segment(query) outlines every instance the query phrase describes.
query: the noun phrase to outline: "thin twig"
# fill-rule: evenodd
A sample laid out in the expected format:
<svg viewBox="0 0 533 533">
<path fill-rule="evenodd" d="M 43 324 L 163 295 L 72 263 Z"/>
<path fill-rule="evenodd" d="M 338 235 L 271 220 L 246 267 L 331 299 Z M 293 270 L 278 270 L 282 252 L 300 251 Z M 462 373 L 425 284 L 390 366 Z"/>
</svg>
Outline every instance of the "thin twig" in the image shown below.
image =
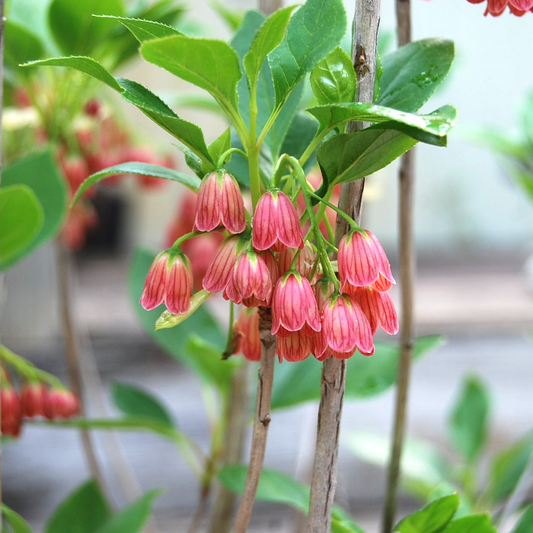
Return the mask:
<svg viewBox="0 0 533 533">
<path fill-rule="evenodd" d="M 80 399 L 80 414 L 85 418 L 87 414 L 86 410 L 79 349 L 79 337 L 72 314 L 72 310 L 70 290 L 70 269 L 68 252 L 58 238 L 56 243 L 59 279 L 59 284 L 63 332 L 65 343 L 66 360 L 70 382 L 73 389 Z M 101 488 L 105 490 L 105 482 L 96 455 L 89 430 L 81 429 L 80 434 L 85 455 L 92 477 L 98 482 Z"/>
<path fill-rule="evenodd" d="M 204 486 L 201 493 L 199 502 L 197 507 L 195 511 L 190 525 L 187 533 L 197 533 L 202 521 L 206 511 L 209 499 L 210 493 L 210 486 Z"/>
<path fill-rule="evenodd" d="M 399 180 L 399 251 L 401 290 L 401 317 L 400 350 L 396 396 L 392 446 L 388 471 L 386 495 L 383 514 L 383 533 L 391 533 L 395 520 L 397 494 L 400 475 L 402 452 L 405 432 L 410 371 L 414 338 L 414 287 L 415 261 L 413 231 L 414 185 L 415 163 L 413 151 L 408 151 L 402 158 L 400 163 Z M 412 42 L 410 0 L 397 0 L 396 5 L 398 40 L 399 47 Z"/>
<path fill-rule="evenodd" d="M 346 361 L 330 358 L 324 362 L 322 372 L 321 397 L 318 418 L 317 440 L 312 480 L 310 506 L 307 533 L 329 533 L 337 480 L 337 463 L 340 427 L 345 383 Z M 352 57 L 358 81 L 355 101 L 372 103 L 373 99 L 376 64 L 377 40 L 380 18 L 380 0 L 355 0 L 355 10 L 353 30 L 353 44 Z M 364 179 L 342 185 L 339 207 L 359 223 L 361 216 Z M 345 219 L 337 216 L 336 241 L 337 245 L 349 228 Z M 367 126 L 363 123 L 351 123 L 348 128 L 349 132 L 357 131 Z"/>
<path fill-rule="evenodd" d="M 235 533 L 246 533 L 251 515 L 264 460 L 269 424 L 271 420 L 270 413 L 270 407 L 275 361 L 276 339 L 271 333 L 271 309 L 259 307 L 259 323 L 261 342 L 261 360 L 258 375 L 258 382 L 250 458 L 244 491 L 238 511 L 234 529 Z"/>
<path fill-rule="evenodd" d="M 227 411 L 225 414 L 226 420 L 223 439 L 223 449 L 221 455 L 220 466 L 242 463 L 244 445 L 249 416 L 249 374 L 250 364 L 246 361 L 236 370 L 232 379 Z M 234 514 L 236 499 L 235 493 L 218 483 L 213 512 L 210 520 L 209 533 L 229 533 Z"/>
<path fill-rule="evenodd" d="M 4 12 L 4 0 L 0 0 L 0 124 L 2 123 L 3 103 L 3 78 L 4 36 L 4 27 L 5 23 Z M 1 482 L 2 476 L 2 450 L 1 439 L 2 435 L 0 430 L 0 508 L 2 504 L 2 486 Z M 1 310 L 1 306 L 3 302 L 4 284 L 4 274 L 0 272 L 0 312 Z M 0 156 L 0 185 L 2 180 L 2 162 Z M 1 512 L 0 515 L 0 533 L 2 529 L 2 524 Z M 1 127 L 0 129 L 0 147 L 1 145 Z M 0 401 L 0 419 L 1 417 L 1 403 Z"/>
</svg>

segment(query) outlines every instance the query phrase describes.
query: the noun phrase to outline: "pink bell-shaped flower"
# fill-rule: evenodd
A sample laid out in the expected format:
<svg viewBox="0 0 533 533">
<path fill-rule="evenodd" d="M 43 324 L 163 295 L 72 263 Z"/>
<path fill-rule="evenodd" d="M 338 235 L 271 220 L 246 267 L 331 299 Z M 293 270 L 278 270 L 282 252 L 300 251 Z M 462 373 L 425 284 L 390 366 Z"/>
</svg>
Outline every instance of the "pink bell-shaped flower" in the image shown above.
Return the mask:
<svg viewBox="0 0 533 533">
<path fill-rule="evenodd" d="M 257 307 L 250 308 L 243 308 L 235 324 L 235 328 L 240 337 L 239 342 L 239 351 L 243 354 L 245 358 L 251 361 L 260 361 L 261 357 L 261 345 L 259 327 L 259 315 Z"/>
<path fill-rule="evenodd" d="M 272 334 L 281 333 L 284 329 L 287 332 L 295 332 L 303 329 L 306 334 L 310 335 L 321 330 L 320 317 L 317 303 L 310 284 L 308 280 L 299 273 L 295 271 L 290 271 L 279 279 L 274 289 L 272 300 Z"/>
<path fill-rule="evenodd" d="M 284 360 L 291 362 L 297 362 L 305 360 L 311 353 L 311 342 L 312 338 L 307 335 L 302 331 L 297 331 L 285 337 L 279 337 L 278 335 L 276 346 L 276 353 L 278 356 L 280 363 Z"/>
<path fill-rule="evenodd" d="M 18 437 L 20 433 L 22 424 L 22 414 L 21 402 L 16 390 L 9 381 L 2 379 L 2 383 L 0 387 L 1 417 L 1 433 L 5 436 Z"/>
<path fill-rule="evenodd" d="M 269 305 L 272 294 L 272 282 L 270 273 L 265 261 L 259 254 L 252 250 L 242 253 L 238 259 L 233 272 L 233 283 L 236 291 L 246 306 Z"/>
<path fill-rule="evenodd" d="M 303 248 L 304 245 L 299 217 L 294 205 L 288 196 L 280 191 L 276 190 L 266 192 L 260 199 L 254 212 L 252 238 L 253 245 L 256 250 L 265 250 L 270 249 L 273 251 L 279 252 L 287 248 Z"/>
<path fill-rule="evenodd" d="M 338 260 L 339 275 L 342 283 L 341 288 L 344 292 L 344 286 L 347 284 L 357 287 L 362 287 L 370 285 L 379 280 L 381 275 L 391 283 L 395 283 L 387 256 L 377 238 L 370 232 L 366 230 L 366 235 L 358 231 L 352 231 L 343 237 L 339 245 Z"/>
<path fill-rule="evenodd" d="M 375 334 L 380 324 L 384 331 L 390 335 L 395 335 L 399 330 L 398 318 L 396 310 L 388 292 L 380 292 L 370 287 L 365 287 L 358 290 L 355 300 L 359 305 L 368 319 L 372 330 L 372 334 Z"/>
<path fill-rule="evenodd" d="M 21 389 L 20 398 L 22 410 L 24 416 L 30 418 L 41 415 L 44 416 L 44 407 L 47 391 L 44 383 L 38 382 L 33 382 L 25 383 Z"/>
<path fill-rule="evenodd" d="M 204 289 L 212 293 L 219 292 L 225 289 L 231 276 L 238 257 L 246 242 L 237 235 L 229 237 L 221 244 L 208 268 L 202 284 Z"/>
<path fill-rule="evenodd" d="M 198 199 L 196 207 L 195 228 L 201 231 L 211 231 L 221 225 L 233 233 L 242 233 L 246 227 L 246 222 L 244 202 L 238 183 L 230 174 L 224 171 L 216 171 L 211 173 L 203 179 L 198 192 Z"/>
</svg>

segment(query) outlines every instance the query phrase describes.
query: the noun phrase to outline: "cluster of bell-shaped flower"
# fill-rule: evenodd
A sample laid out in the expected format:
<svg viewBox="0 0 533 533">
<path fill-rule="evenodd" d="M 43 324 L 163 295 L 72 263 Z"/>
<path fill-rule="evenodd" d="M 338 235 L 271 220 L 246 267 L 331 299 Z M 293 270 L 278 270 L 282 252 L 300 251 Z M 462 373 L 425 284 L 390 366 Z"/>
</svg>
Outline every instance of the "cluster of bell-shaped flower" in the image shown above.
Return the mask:
<svg viewBox="0 0 533 533">
<path fill-rule="evenodd" d="M 342 359 L 350 358 L 356 350 L 367 356 L 374 353 L 373 336 L 379 327 L 389 334 L 395 334 L 398 329 L 397 314 L 388 292 L 394 282 L 389 262 L 381 245 L 373 234 L 356 227 L 341 240 L 338 250 L 338 278 L 332 279 L 331 268 L 325 271 L 312 241 L 304 238 L 300 216 L 291 198 L 277 188 L 267 190 L 258 201 L 252 221 L 248 223 L 243 198 L 236 180 L 224 170 L 212 173 L 203 180 L 199 190 L 193 229 L 197 232 L 210 232 L 224 227 L 229 234 L 217 250 L 203 278 L 203 289 L 211 293 L 222 293 L 224 298 L 244 307 L 234 326 L 234 333 L 240 337 L 239 349 L 249 360 L 259 360 L 261 353 L 258 307 L 271 308 L 272 324 L 271 333 L 277 336 L 276 352 L 280 360 L 300 361 L 312 354 L 322 361 L 332 356 Z M 151 310 L 163 303 L 172 314 L 189 313 L 193 288 L 193 274 L 189 260 L 178 245 L 158 254 L 149 270 L 141 300 L 144 309 Z"/>
</svg>

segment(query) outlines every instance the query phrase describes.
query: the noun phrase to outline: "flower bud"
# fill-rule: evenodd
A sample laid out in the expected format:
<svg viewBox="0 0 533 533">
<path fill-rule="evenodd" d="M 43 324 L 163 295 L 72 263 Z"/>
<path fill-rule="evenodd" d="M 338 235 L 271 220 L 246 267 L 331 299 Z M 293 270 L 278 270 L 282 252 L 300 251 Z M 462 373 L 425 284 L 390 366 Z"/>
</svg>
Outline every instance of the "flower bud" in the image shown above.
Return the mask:
<svg viewBox="0 0 533 533">
<path fill-rule="evenodd" d="M 46 388 L 44 384 L 40 382 L 31 382 L 25 384 L 22 388 L 20 397 L 22 410 L 24 416 L 30 418 L 37 416 L 44 416 L 46 396 Z"/>
<path fill-rule="evenodd" d="M 58 418 L 70 418 L 76 415 L 79 411 L 79 399 L 73 392 L 67 389 L 57 389 L 53 388 L 48 390 L 46 396 L 44 414 L 45 412 L 45 417 L 51 420 Z"/>
<path fill-rule="evenodd" d="M 259 316 L 257 307 L 250 308 L 243 308 L 234 327 L 238 332 L 240 336 L 239 345 L 239 349 L 246 359 L 253 361 L 260 361 L 261 357 L 261 345 L 259 327 Z"/>
<path fill-rule="evenodd" d="M 2 383 L 0 393 L 1 415 L 1 433 L 5 436 L 18 437 L 20 433 L 22 422 L 22 411 L 20 399 L 14 387 L 8 382 Z"/>
</svg>

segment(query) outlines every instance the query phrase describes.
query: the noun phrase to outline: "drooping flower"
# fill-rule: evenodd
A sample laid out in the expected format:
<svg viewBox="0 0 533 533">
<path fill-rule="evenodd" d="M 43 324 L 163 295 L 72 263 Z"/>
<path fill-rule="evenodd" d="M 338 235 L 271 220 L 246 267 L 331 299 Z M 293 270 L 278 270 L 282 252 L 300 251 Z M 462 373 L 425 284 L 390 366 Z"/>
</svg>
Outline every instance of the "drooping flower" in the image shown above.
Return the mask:
<svg viewBox="0 0 533 533">
<path fill-rule="evenodd" d="M 196 209 L 195 227 L 201 231 L 211 231 L 221 225 L 233 233 L 242 233 L 246 227 L 246 221 L 244 205 L 244 201 L 237 181 L 228 173 L 224 171 L 217 171 L 211 173 L 203 179 L 198 192 L 198 199 Z"/>
<path fill-rule="evenodd" d="M 321 330 L 320 317 L 318 307 L 309 281 L 299 273 L 295 271 L 290 271 L 279 279 L 275 287 L 272 299 L 272 334 L 277 334 L 282 335 L 286 332 L 295 332 L 303 329 L 307 335 L 312 335 Z"/>
<path fill-rule="evenodd" d="M 502 15 L 508 6 L 510 11 L 510 12 L 518 16 L 522 16 L 529 11 L 533 11 L 533 0 L 487 0 L 487 5 L 485 13 L 485 17 L 490 14 L 495 17 Z M 484 2 L 486 0 L 466 0 L 470 3 L 477 4 Z"/>
<path fill-rule="evenodd" d="M 356 287 L 362 287 L 371 285 L 380 279 L 380 275 L 391 283 L 395 283 L 387 256 L 377 238 L 370 232 L 365 230 L 366 235 L 358 231 L 352 231 L 343 237 L 339 245 L 338 261 L 339 275 L 342 283 L 341 287 L 344 291 L 345 284 L 350 284 Z"/>
<path fill-rule="evenodd" d="M 260 199 L 257 205 L 253 220 L 253 226 L 252 239 L 253 245 L 256 250 L 265 250 L 270 249 L 273 251 L 280 252 L 287 248 L 303 248 L 304 245 L 300 223 L 298 214 L 294 205 L 286 194 L 278 190 L 267 191 Z"/>
<path fill-rule="evenodd" d="M 263 258 L 252 249 L 241 254 L 236 263 L 233 274 L 233 286 L 239 296 L 236 300 L 241 300 L 246 306 L 250 307 L 260 305 L 269 305 L 273 287 L 270 272 Z"/>
<path fill-rule="evenodd" d="M 294 269 L 301 273 L 304 277 L 308 278 L 312 271 L 316 258 L 316 254 L 309 242 L 306 242 L 303 248 L 297 257 Z M 297 250 L 289 248 L 278 254 L 278 260 L 280 271 L 283 274 L 289 271 L 294 260 Z"/>
<path fill-rule="evenodd" d="M 375 334 L 380 325 L 387 334 L 394 335 L 398 332 L 399 326 L 397 313 L 391 298 L 388 292 L 381 292 L 371 287 L 365 287 L 358 290 L 355 300 L 360 306 L 370 323 L 372 334 Z"/>
<path fill-rule="evenodd" d="M 1 416 L 1 433 L 5 436 L 18 437 L 20 433 L 22 422 L 22 411 L 20 399 L 15 389 L 10 382 L 3 380 L 0 392 Z"/>
<path fill-rule="evenodd" d="M 20 397 L 22 412 L 25 417 L 31 418 L 37 416 L 44 416 L 45 404 L 47 391 L 45 385 L 40 382 L 34 382 L 32 383 L 27 383 L 22 387 Z"/>
<path fill-rule="evenodd" d="M 168 250 L 158 254 L 149 270 L 140 302 L 146 310 L 152 310 L 164 302 L 170 312 L 174 314 L 186 313 L 190 307 L 190 300 L 192 296 L 192 290 L 193 282 L 190 262 L 186 255 L 176 250 Z"/>
<path fill-rule="evenodd" d="M 324 360 L 332 355 L 339 359 L 346 359 L 351 357 L 357 349 L 364 355 L 373 355 L 374 347 L 371 328 L 368 320 L 361 308 L 354 299 L 347 295 L 338 295 L 331 296 L 322 309 L 322 330 L 317 339 L 313 338 L 313 352 L 317 359 Z"/>
<path fill-rule="evenodd" d="M 243 308 L 234 327 L 237 331 L 240 337 L 239 342 L 239 351 L 243 354 L 245 358 L 251 361 L 259 361 L 261 358 L 261 345 L 259 327 L 259 315 L 257 307 L 250 308 Z"/>
<path fill-rule="evenodd" d="M 247 242 L 238 235 L 233 235 L 224 240 L 215 255 L 209 267 L 203 280 L 203 288 L 210 292 L 219 292 L 225 289 L 231 276 L 237 260 L 237 258 Z"/>
<path fill-rule="evenodd" d="M 290 362 L 298 362 L 306 359 L 311 353 L 311 342 L 312 338 L 304 333 L 302 329 L 287 336 L 282 337 L 278 336 L 276 344 L 276 353 L 281 364 L 283 360 Z"/>
<path fill-rule="evenodd" d="M 79 411 L 80 406 L 78 397 L 71 391 L 67 389 L 53 388 L 47 391 L 44 411 L 45 417 L 51 420 L 58 418 L 69 418 L 75 416 Z"/>
</svg>

